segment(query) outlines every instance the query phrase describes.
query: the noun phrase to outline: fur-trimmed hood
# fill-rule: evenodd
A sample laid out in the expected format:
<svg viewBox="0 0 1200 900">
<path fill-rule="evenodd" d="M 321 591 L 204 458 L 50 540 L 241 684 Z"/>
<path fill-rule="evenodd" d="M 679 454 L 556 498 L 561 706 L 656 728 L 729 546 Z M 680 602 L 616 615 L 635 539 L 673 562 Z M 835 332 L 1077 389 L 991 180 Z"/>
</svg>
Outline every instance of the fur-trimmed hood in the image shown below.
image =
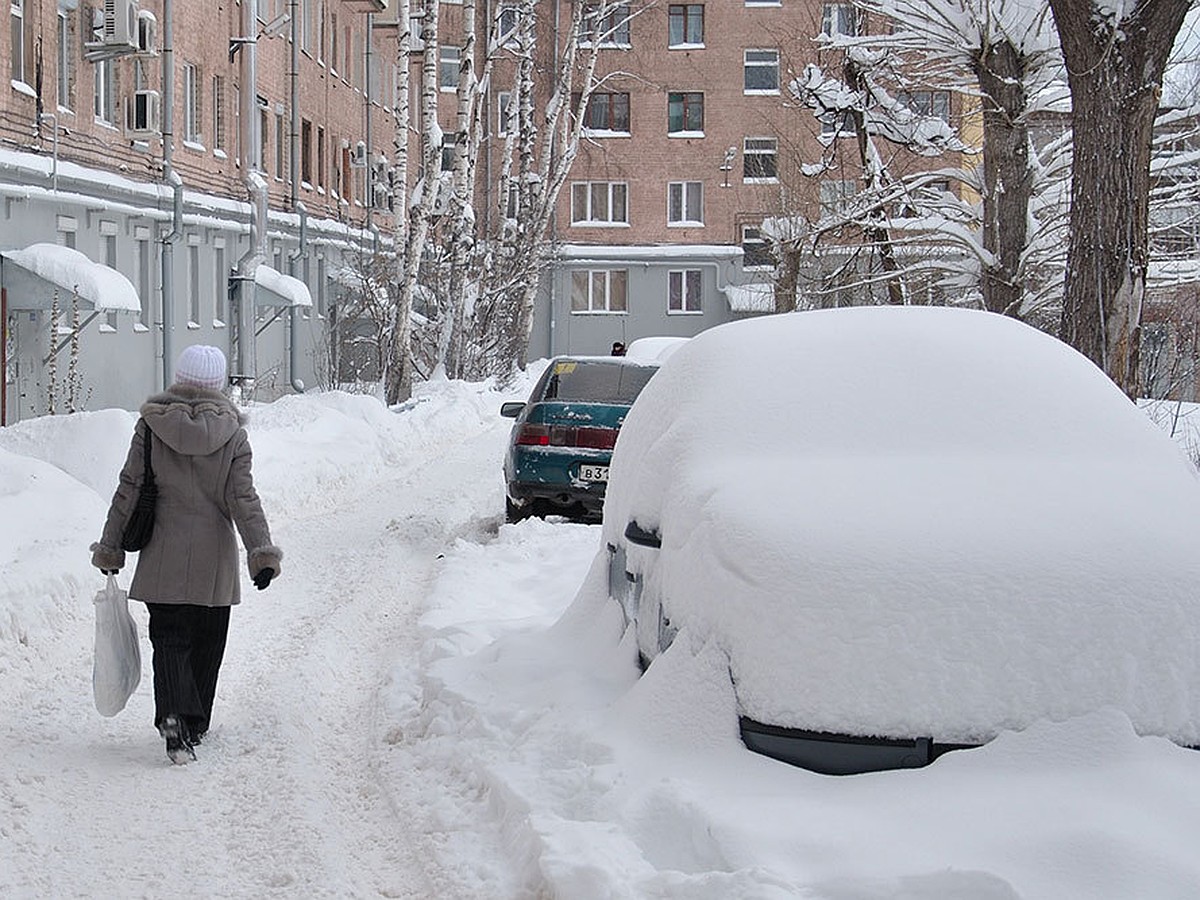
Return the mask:
<svg viewBox="0 0 1200 900">
<path fill-rule="evenodd" d="M 186 455 L 207 456 L 225 445 L 246 423 L 247 417 L 230 399 L 218 391 L 185 384 L 173 384 L 166 390 L 147 399 L 139 411 L 147 425 L 160 440 L 176 452 Z"/>
</svg>

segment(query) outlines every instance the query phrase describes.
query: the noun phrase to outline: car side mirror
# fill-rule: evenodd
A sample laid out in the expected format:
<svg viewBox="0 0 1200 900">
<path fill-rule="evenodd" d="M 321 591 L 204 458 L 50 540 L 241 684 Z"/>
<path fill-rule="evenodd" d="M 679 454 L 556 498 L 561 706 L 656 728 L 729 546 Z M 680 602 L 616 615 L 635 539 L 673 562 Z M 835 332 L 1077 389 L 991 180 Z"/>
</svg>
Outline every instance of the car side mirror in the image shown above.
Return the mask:
<svg viewBox="0 0 1200 900">
<path fill-rule="evenodd" d="M 501 405 L 500 414 L 502 417 L 515 418 L 521 414 L 526 405 L 524 402 L 506 402 Z"/>
<path fill-rule="evenodd" d="M 657 531 L 648 530 L 643 528 L 635 521 L 630 521 L 625 530 L 624 535 L 626 539 L 635 544 L 656 549 L 661 548 L 661 537 Z"/>
</svg>

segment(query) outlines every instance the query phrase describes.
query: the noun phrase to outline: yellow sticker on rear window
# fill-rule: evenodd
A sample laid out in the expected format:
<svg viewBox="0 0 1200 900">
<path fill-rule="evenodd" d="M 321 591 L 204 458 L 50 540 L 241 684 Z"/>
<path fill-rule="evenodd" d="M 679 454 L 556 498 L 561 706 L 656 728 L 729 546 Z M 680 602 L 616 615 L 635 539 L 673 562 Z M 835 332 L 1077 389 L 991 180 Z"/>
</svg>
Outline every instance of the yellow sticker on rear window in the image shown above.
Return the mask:
<svg viewBox="0 0 1200 900">
<path fill-rule="evenodd" d="M 560 361 L 555 365 L 554 372 L 555 375 L 559 375 L 568 374 L 574 371 L 577 367 L 577 363 L 573 361 Z"/>
</svg>

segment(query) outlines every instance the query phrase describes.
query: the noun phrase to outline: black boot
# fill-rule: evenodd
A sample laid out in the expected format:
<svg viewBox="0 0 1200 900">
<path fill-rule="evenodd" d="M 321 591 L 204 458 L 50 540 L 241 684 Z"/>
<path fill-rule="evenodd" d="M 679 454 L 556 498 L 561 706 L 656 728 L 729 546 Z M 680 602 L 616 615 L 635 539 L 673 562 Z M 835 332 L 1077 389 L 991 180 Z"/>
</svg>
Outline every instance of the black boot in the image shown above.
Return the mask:
<svg viewBox="0 0 1200 900">
<path fill-rule="evenodd" d="M 176 764 L 185 764 L 196 759 L 186 724 L 182 717 L 174 714 L 167 714 L 159 727 L 160 733 L 165 739 L 167 756 Z"/>
</svg>

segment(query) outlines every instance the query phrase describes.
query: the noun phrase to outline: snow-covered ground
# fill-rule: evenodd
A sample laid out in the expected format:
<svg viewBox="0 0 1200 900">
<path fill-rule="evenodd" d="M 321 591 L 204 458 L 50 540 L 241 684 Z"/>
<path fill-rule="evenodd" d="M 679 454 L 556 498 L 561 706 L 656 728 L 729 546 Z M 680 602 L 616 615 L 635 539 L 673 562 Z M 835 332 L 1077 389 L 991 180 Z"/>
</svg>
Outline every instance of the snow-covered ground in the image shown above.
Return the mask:
<svg viewBox="0 0 1200 900">
<path fill-rule="evenodd" d="M 113 410 L 28 421 L 0 433 L 0 896 L 560 898 L 827 898 L 831 900 L 966 898 L 1193 898 L 1200 895 L 1200 753 L 1135 735 L 1124 715 L 1109 711 L 1005 734 L 981 749 L 948 755 L 927 769 L 839 778 L 814 775 L 747 752 L 739 743 L 725 662 L 713 648 L 679 641 L 640 679 L 618 609 L 603 598 L 604 572 L 592 568 L 601 529 L 553 520 L 504 525 L 500 462 L 510 422 L 497 415 L 502 400 L 525 398 L 527 381 L 502 394 L 480 385 L 441 382 L 422 386 L 419 401 L 393 413 L 368 398 L 333 393 L 294 397 L 251 409 L 256 481 L 285 559 L 283 577 L 236 608 L 211 731 L 191 766 L 171 766 L 154 731 L 144 608 L 133 604 L 143 638 L 144 681 L 123 713 L 105 720 L 91 706 L 92 597 L 103 581 L 88 563 L 136 415 Z"/>
</svg>

